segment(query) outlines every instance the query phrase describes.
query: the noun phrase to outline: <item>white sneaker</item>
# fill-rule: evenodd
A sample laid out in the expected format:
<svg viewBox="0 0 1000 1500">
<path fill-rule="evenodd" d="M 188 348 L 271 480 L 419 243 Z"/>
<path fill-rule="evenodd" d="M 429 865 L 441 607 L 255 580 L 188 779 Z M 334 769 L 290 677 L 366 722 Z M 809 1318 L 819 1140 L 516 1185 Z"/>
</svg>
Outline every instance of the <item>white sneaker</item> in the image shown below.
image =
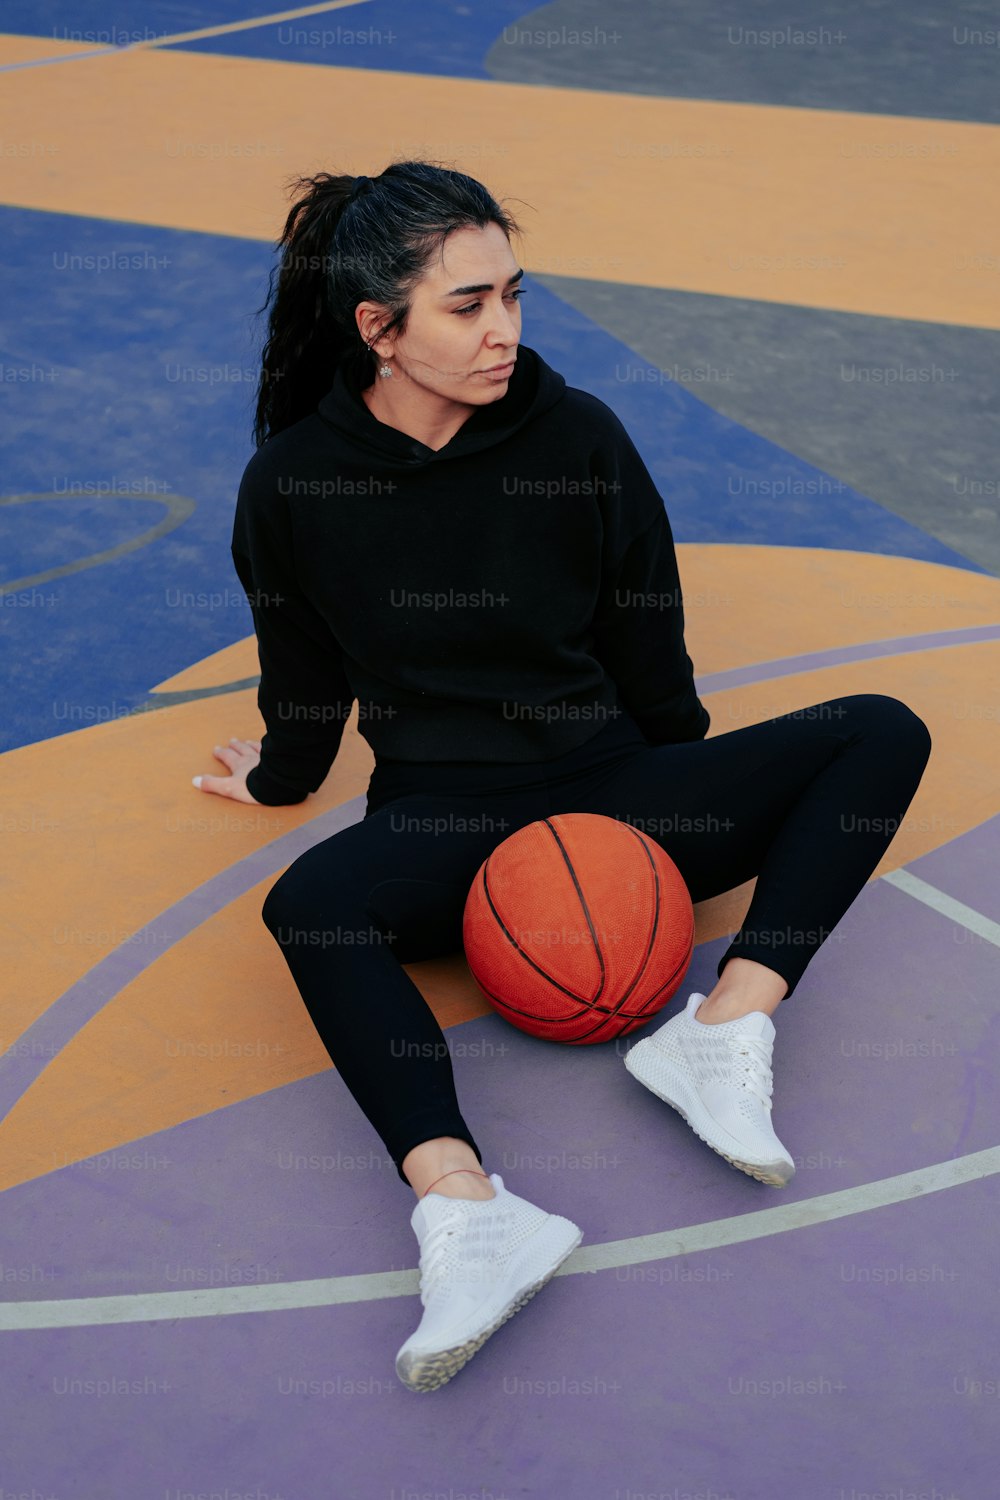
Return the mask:
<svg viewBox="0 0 1000 1500">
<path fill-rule="evenodd" d="M 402 1384 L 415 1391 L 435 1390 L 457 1373 L 487 1339 L 547 1282 L 582 1239 L 582 1230 L 568 1219 L 548 1213 L 505 1189 L 499 1173 L 489 1174 L 497 1196 L 488 1200 L 459 1199 L 431 1192 L 417 1201 L 410 1220 L 420 1243 L 420 1295 L 424 1310 L 419 1326 L 398 1351 L 395 1370 Z"/>
<path fill-rule="evenodd" d="M 712 1025 L 694 1019 L 705 996 L 696 992 L 691 995 L 684 1011 L 632 1046 L 624 1058 L 627 1070 L 661 1099 L 678 1111 L 702 1140 L 736 1168 L 769 1185 L 784 1187 L 794 1175 L 795 1165 L 771 1126 L 772 1086 L 771 1058 L 775 1029 L 769 1015 L 756 1011 L 736 1020 Z"/>
</svg>

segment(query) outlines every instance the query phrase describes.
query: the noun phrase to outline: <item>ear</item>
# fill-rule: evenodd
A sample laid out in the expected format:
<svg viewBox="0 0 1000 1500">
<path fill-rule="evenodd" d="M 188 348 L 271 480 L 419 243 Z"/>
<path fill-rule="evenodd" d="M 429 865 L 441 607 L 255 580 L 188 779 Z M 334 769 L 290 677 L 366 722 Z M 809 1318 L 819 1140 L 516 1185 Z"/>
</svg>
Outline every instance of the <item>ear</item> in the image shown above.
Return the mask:
<svg viewBox="0 0 1000 1500">
<path fill-rule="evenodd" d="M 388 309 L 374 301 L 363 301 L 358 304 L 355 310 L 355 318 L 359 333 L 366 345 L 371 343 L 372 336 L 386 319 Z M 389 337 L 378 338 L 371 346 L 374 352 L 382 358 L 392 357 L 393 346 Z"/>
</svg>

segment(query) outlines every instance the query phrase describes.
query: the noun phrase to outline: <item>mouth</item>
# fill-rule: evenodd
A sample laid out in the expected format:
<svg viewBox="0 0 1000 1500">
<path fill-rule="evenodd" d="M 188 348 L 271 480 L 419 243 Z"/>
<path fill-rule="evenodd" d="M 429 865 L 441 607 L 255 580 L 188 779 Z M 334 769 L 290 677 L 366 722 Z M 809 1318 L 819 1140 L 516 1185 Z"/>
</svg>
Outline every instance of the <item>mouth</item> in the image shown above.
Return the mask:
<svg viewBox="0 0 1000 1500">
<path fill-rule="evenodd" d="M 497 375 L 502 374 L 511 374 L 517 359 L 514 359 L 502 364 L 485 369 L 480 373 L 488 373 Z"/>
</svg>

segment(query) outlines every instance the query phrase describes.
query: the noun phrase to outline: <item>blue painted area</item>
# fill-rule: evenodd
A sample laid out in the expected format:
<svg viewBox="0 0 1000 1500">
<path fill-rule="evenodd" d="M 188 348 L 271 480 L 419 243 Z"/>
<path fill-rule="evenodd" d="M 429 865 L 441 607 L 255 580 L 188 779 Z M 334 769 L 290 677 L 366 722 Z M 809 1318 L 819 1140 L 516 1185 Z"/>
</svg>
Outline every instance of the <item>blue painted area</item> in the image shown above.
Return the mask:
<svg viewBox="0 0 1000 1500">
<path fill-rule="evenodd" d="M 27 372 L 5 382 L 10 441 L 2 494 L 61 490 L 67 498 L 0 508 L 7 580 L 58 565 L 136 535 L 160 518 L 161 507 L 85 492 L 127 486 L 150 493 L 189 496 L 197 508 L 177 529 L 144 548 L 50 583 L 0 609 L 3 649 L 0 684 L 6 709 L 2 745 L 7 749 L 124 715 L 148 699 L 154 685 L 252 632 L 252 619 L 231 564 L 229 548 L 235 493 L 252 448 L 250 432 L 262 324 L 253 318 L 265 295 L 271 252 L 267 244 L 1 208 L 0 225 L 8 263 L 9 332 L 0 357 L 5 369 Z M 654 369 L 543 286 L 526 278 L 525 339 L 571 382 L 600 396 L 621 416 L 662 490 L 677 540 L 828 546 L 922 558 L 978 571 L 965 559 L 876 504 L 721 415 Z"/>
<path fill-rule="evenodd" d="M 493 75 L 482 65 L 485 55 L 505 30 L 533 7 L 524 0 L 468 0 L 464 3 L 446 0 L 371 0 L 363 5 L 182 45 L 185 49 L 309 64 L 489 80 Z M 456 122 L 454 142 L 478 139 L 473 119 Z M 445 156 L 458 154 L 444 142 L 427 154 Z M 415 122 L 415 134 L 421 135 L 420 122 Z"/>
<path fill-rule="evenodd" d="M 338 10 L 183 44 L 183 49 L 327 66 L 482 79 L 493 77 L 483 66 L 483 58 L 505 29 L 533 9 L 529 0 L 420 0 L 366 0 Z M 210 8 L 191 0 L 183 4 L 170 0 L 145 0 L 138 20 L 135 6 L 124 0 L 102 8 L 98 19 L 91 0 L 13 0 L 4 10 L 3 31 L 117 46 L 297 8 L 278 0 L 216 0 Z M 471 124 L 464 122 L 456 130 L 456 141 L 466 141 Z"/>
<path fill-rule="evenodd" d="M 94 491 L 67 491 L 48 498 L 30 500 L 31 514 L 22 514 L 23 506 L 0 506 L 0 556 L 3 560 L 0 581 L 8 586 L 15 580 L 27 579 L 60 566 L 71 565 L 88 554 L 116 547 L 156 525 L 165 514 L 162 506 L 116 494 L 110 485 L 100 499 Z"/>
<path fill-rule="evenodd" d="M 91 0 L 6 0 L 2 17 L 2 30 L 6 33 L 50 38 L 59 43 L 74 42 L 108 46 L 123 46 L 142 41 L 150 41 L 184 31 L 270 13 L 282 7 L 260 0 L 213 0 L 210 10 L 201 0 L 147 0 L 139 7 L 131 0 L 114 0 L 97 8 Z"/>
<path fill-rule="evenodd" d="M 215 0 L 209 5 L 203 0 L 144 0 L 140 6 L 133 0 L 112 0 L 96 8 L 92 0 L 5 0 L 1 25 L 5 33 L 49 37 L 61 41 L 73 41 L 113 45 L 158 38 L 188 30 L 235 22 L 292 8 L 294 4 L 271 0 Z M 351 7 L 360 11 L 365 6 Z"/>
<path fill-rule="evenodd" d="M 11 539 L 0 577 L 11 580 L 135 537 L 163 518 L 163 506 L 115 497 L 120 488 L 191 497 L 197 508 L 176 530 L 137 551 L 45 585 L 0 610 L 4 645 L 0 681 L 5 707 L 2 744 L 6 749 L 120 715 L 147 699 L 150 686 L 251 632 L 253 623 L 228 555 L 233 509 L 241 471 L 252 451 L 250 432 L 257 370 L 253 314 L 263 301 L 272 253 L 266 244 L 0 208 L 0 225 L 6 250 L 9 320 L 2 360 L 10 440 L 3 477 L 3 494 L 60 491 L 66 498 L 0 507 L 3 536 Z"/>
</svg>

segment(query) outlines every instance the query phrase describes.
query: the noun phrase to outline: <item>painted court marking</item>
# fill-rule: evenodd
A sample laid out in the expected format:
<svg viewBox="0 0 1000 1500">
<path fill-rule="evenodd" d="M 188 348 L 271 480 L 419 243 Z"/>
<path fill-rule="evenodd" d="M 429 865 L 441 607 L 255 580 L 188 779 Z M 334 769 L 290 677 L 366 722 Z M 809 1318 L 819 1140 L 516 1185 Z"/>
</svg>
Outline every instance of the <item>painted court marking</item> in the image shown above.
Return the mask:
<svg viewBox="0 0 1000 1500">
<path fill-rule="evenodd" d="M 366 798 L 358 796 L 276 838 L 194 889 L 138 929 L 77 980 L 28 1027 L 19 1040 L 0 1053 L 0 1120 L 5 1117 L 54 1057 L 98 1012 L 165 952 L 227 906 L 321 840 L 362 818 Z"/>
<path fill-rule="evenodd" d="M 1000 639 L 1000 623 L 972 626 L 964 626 L 825 649 L 714 672 L 695 678 L 698 692 L 716 692 L 775 678 L 809 672 L 856 662 L 992 641 Z M 761 669 L 767 668 L 766 680 Z"/>
<path fill-rule="evenodd" d="M 88 1022 L 127 985 L 168 950 L 240 896 L 320 841 L 358 821 L 364 815 L 365 797 L 359 795 L 270 842 L 203 883 L 132 934 L 66 990 L 25 1030 L 18 1042 L 0 1053 L 0 1121 L 9 1113 L 53 1059 Z M 878 877 L 937 910 L 952 921 L 1000 946 L 1000 927 L 990 919 L 901 868 Z"/>
<path fill-rule="evenodd" d="M 993 944 L 1000 947 L 1000 924 L 942 891 L 904 868 L 884 873 L 880 878 Z"/>
<path fill-rule="evenodd" d="M 893 656 L 1000 640 L 1000 623 L 966 626 L 838 647 L 755 663 L 695 676 L 695 687 L 699 695 L 706 695 L 783 677 Z M 190 701 L 202 697 L 240 691 L 259 683 L 259 675 L 209 688 L 198 688 L 169 693 L 152 690 L 154 698 L 135 712 L 172 706 L 175 702 Z"/>
<path fill-rule="evenodd" d="M 952 1160 L 795 1203 L 670 1230 L 582 1247 L 573 1253 L 555 1275 L 582 1274 L 696 1253 L 804 1228 L 913 1199 L 1000 1173 L 1000 1147 L 992 1147 Z M 270 1284 L 0 1304 L 0 1331 L 104 1325 L 320 1307 L 418 1294 L 420 1273 L 414 1269 Z M 903 868 L 879 877 L 1000 948 L 1000 925 Z M 301 841 L 313 825 L 307 824 L 278 842 Z M 348 803 L 333 811 L 339 822 L 353 804 Z M 268 846 L 240 865 L 256 864 Z M 117 991 L 122 976 L 108 976 Z"/>
<path fill-rule="evenodd" d="M 83 558 L 5 583 L 0 582 L 0 595 L 16 593 L 114 560 L 149 544 L 177 528 L 195 512 L 196 504 L 193 499 L 182 495 L 155 494 L 124 490 L 111 495 L 82 495 L 79 499 L 96 500 L 131 500 L 150 501 L 164 507 L 166 514 L 158 523 L 139 534 L 105 550 L 89 554 Z M 32 501 L 63 502 L 78 498 L 53 492 L 39 492 L 0 497 L 0 507 L 18 505 Z"/>
<path fill-rule="evenodd" d="M 661 1260 L 758 1239 L 827 1222 L 901 1202 L 1000 1173 L 1000 1147 L 992 1147 L 960 1158 L 785 1206 L 581 1248 L 573 1252 L 555 1275 L 573 1275 Z M 419 1292 L 419 1272 L 415 1269 L 271 1284 L 0 1304 L 0 1331 L 103 1325 L 321 1307 L 414 1295 Z"/>
<path fill-rule="evenodd" d="M 63 54 L 0 66 L 0 72 L 25 69 L 137 50 L 148 50 L 252 29 L 366 3 L 369 0 L 327 0 L 327 3 L 316 4 L 238 21 L 160 37 L 142 38 L 124 45 L 112 45 L 72 54 Z"/>
<path fill-rule="evenodd" d="M 1000 1145 L 942 1163 L 788 1205 L 577 1249 L 556 1274 L 572 1275 L 666 1259 L 784 1233 L 912 1199 L 1000 1173 Z M 318 1307 L 415 1295 L 420 1291 L 417 1269 L 260 1285 L 0 1303 L 0 1331 L 91 1326 Z M 152 957 L 129 943 L 121 945 L 78 981 L 27 1030 L 27 1039 L 43 1033 L 64 1043 L 148 963 L 275 868 L 361 815 L 364 799 L 359 796 L 271 842 L 196 889 L 140 930 L 156 940 Z M 903 868 L 879 878 L 1000 948 L 1000 924 Z M 48 1047 L 46 1059 L 0 1056 L 0 1113 L 6 1112 L 44 1068 L 53 1049 Z M 917 638 L 925 647 L 996 638 L 997 626 L 985 626 Z M 911 638 L 863 645 L 861 653 L 888 654 L 914 648 Z M 780 675 L 802 659 L 785 659 L 767 664 L 769 675 Z M 761 663 L 737 673 L 761 671 Z"/>
</svg>

